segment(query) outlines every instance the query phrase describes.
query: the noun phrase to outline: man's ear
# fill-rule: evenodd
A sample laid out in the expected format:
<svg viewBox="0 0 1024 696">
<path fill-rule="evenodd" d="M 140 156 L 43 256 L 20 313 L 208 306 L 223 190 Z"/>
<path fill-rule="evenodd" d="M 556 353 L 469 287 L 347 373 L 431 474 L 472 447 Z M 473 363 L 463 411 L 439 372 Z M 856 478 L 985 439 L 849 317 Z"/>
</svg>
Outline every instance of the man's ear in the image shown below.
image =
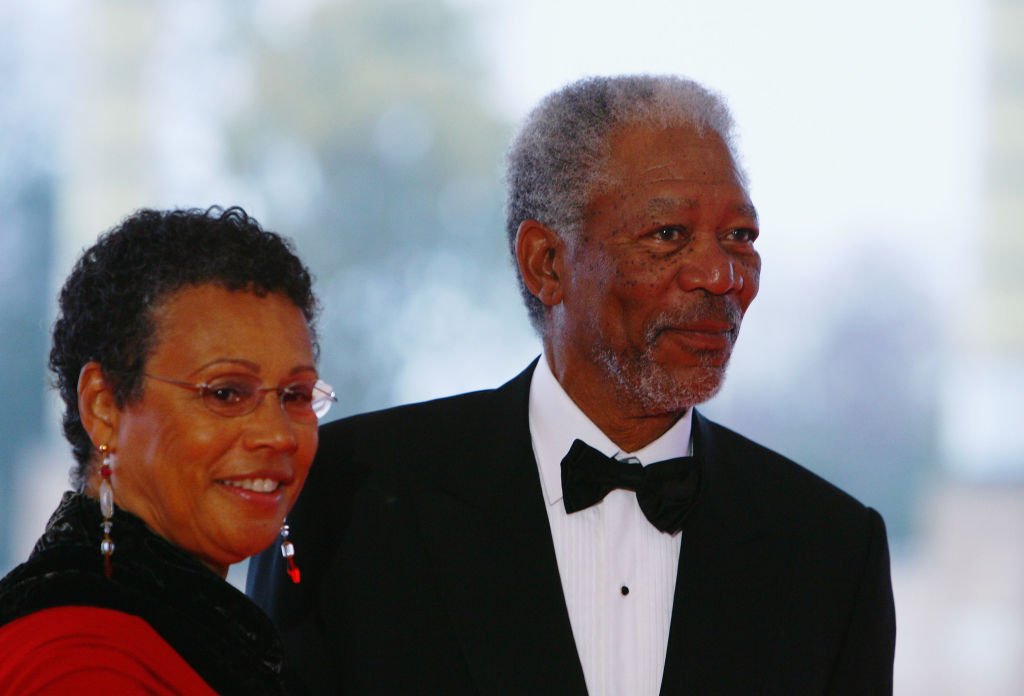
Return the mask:
<svg viewBox="0 0 1024 696">
<path fill-rule="evenodd" d="M 107 381 L 98 362 L 90 361 L 83 366 L 79 376 L 77 393 L 80 417 L 84 427 L 95 447 L 104 444 L 116 449 L 115 437 L 120 412 L 116 404 L 113 390 Z"/>
<path fill-rule="evenodd" d="M 536 220 L 525 220 L 519 226 L 516 239 L 516 256 L 520 272 L 526 288 L 546 306 L 553 306 L 561 303 L 563 295 L 562 278 L 565 248 L 561 239 L 553 230 Z"/>
</svg>

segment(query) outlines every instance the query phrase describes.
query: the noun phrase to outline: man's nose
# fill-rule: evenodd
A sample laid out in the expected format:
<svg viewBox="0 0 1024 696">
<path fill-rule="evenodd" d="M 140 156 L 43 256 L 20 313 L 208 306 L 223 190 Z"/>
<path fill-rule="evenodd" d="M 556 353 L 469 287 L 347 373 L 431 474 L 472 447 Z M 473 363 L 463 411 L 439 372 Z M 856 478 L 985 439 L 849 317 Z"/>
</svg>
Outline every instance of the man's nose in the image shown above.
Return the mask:
<svg viewBox="0 0 1024 696">
<path fill-rule="evenodd" d="M 684 261 L 678 272 L 678 280 L 683 289 L 688 290 L 702 289 L 714 295 L 721 295 L 731 292 L 739 292 L 744 288 L 745 280 L 742 270 L 738 270 L 736 261 L 716 240 L 710 240 L 695 247 Z"/>
</svg>

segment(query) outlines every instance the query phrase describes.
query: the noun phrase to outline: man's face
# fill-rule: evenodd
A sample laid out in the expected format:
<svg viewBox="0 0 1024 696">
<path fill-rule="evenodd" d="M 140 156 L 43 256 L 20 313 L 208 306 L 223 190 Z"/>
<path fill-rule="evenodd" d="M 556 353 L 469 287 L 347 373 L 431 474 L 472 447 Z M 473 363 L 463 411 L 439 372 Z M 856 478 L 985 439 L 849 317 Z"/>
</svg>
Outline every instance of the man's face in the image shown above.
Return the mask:
<svg viewBox="0 0 1024 696">
<path fill-rule="evenodd" d="M 590 393 L 609 389 L 619 413 L 641 416 L 676 414 L 711 397 L 720 387 L 744 312 L 757 293 L 761 260 L 753 245 L 758 233 L 757 216 L 723 140 L 710 130 L 703 135 L 688 127 L 659 130 L 633 126 L 615 133 L 606 174 L 609 182 L 589 201 L 580 238 L 565 241 L 565 264 L 561 275 L 562 301 L 552 310 L 549 338 L 563 385 L 580 402 L 581 384 Z"/>
</svg>

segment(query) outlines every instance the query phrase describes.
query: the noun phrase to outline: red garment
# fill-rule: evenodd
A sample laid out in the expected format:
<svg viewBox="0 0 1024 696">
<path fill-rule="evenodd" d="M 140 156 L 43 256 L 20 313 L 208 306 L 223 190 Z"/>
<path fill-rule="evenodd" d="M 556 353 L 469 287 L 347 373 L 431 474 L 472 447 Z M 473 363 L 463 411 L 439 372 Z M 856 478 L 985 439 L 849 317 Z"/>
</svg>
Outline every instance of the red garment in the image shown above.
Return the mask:
<svg viewBox="0 0 1024 696">
<path fill-rule="evenodd" d="M 104 694 L 211 695 L 215 693 L 175 650 L 140 617 L 113 610 L 81 606 L 64 606 L 36 612 L 0 627 L 0 696 L 35 694 Z"/>
</svg>

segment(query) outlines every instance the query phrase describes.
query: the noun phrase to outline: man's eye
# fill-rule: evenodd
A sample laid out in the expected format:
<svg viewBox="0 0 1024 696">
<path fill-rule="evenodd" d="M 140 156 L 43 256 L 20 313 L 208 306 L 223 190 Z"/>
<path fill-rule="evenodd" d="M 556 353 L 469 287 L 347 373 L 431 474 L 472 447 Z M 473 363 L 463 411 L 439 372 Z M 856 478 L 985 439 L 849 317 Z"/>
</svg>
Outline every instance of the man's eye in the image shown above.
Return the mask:
<svg viewBox="0 0 1024 696">
<path fill-rule="evenodd" d="M 729 232 L 731 238 L 736 241 L 744 243 L 752 243 L 758 238 L 759 233 L 756 229 L 750 228 L 737 228 Z"/>
<path fill-rule="evenodd" d="M 654 238 L 659 241 L 671 242 L 680 240 L 686 232 L 683 228 L 671 226 L 661 228 L 655 231 Z"/>
</svg>

